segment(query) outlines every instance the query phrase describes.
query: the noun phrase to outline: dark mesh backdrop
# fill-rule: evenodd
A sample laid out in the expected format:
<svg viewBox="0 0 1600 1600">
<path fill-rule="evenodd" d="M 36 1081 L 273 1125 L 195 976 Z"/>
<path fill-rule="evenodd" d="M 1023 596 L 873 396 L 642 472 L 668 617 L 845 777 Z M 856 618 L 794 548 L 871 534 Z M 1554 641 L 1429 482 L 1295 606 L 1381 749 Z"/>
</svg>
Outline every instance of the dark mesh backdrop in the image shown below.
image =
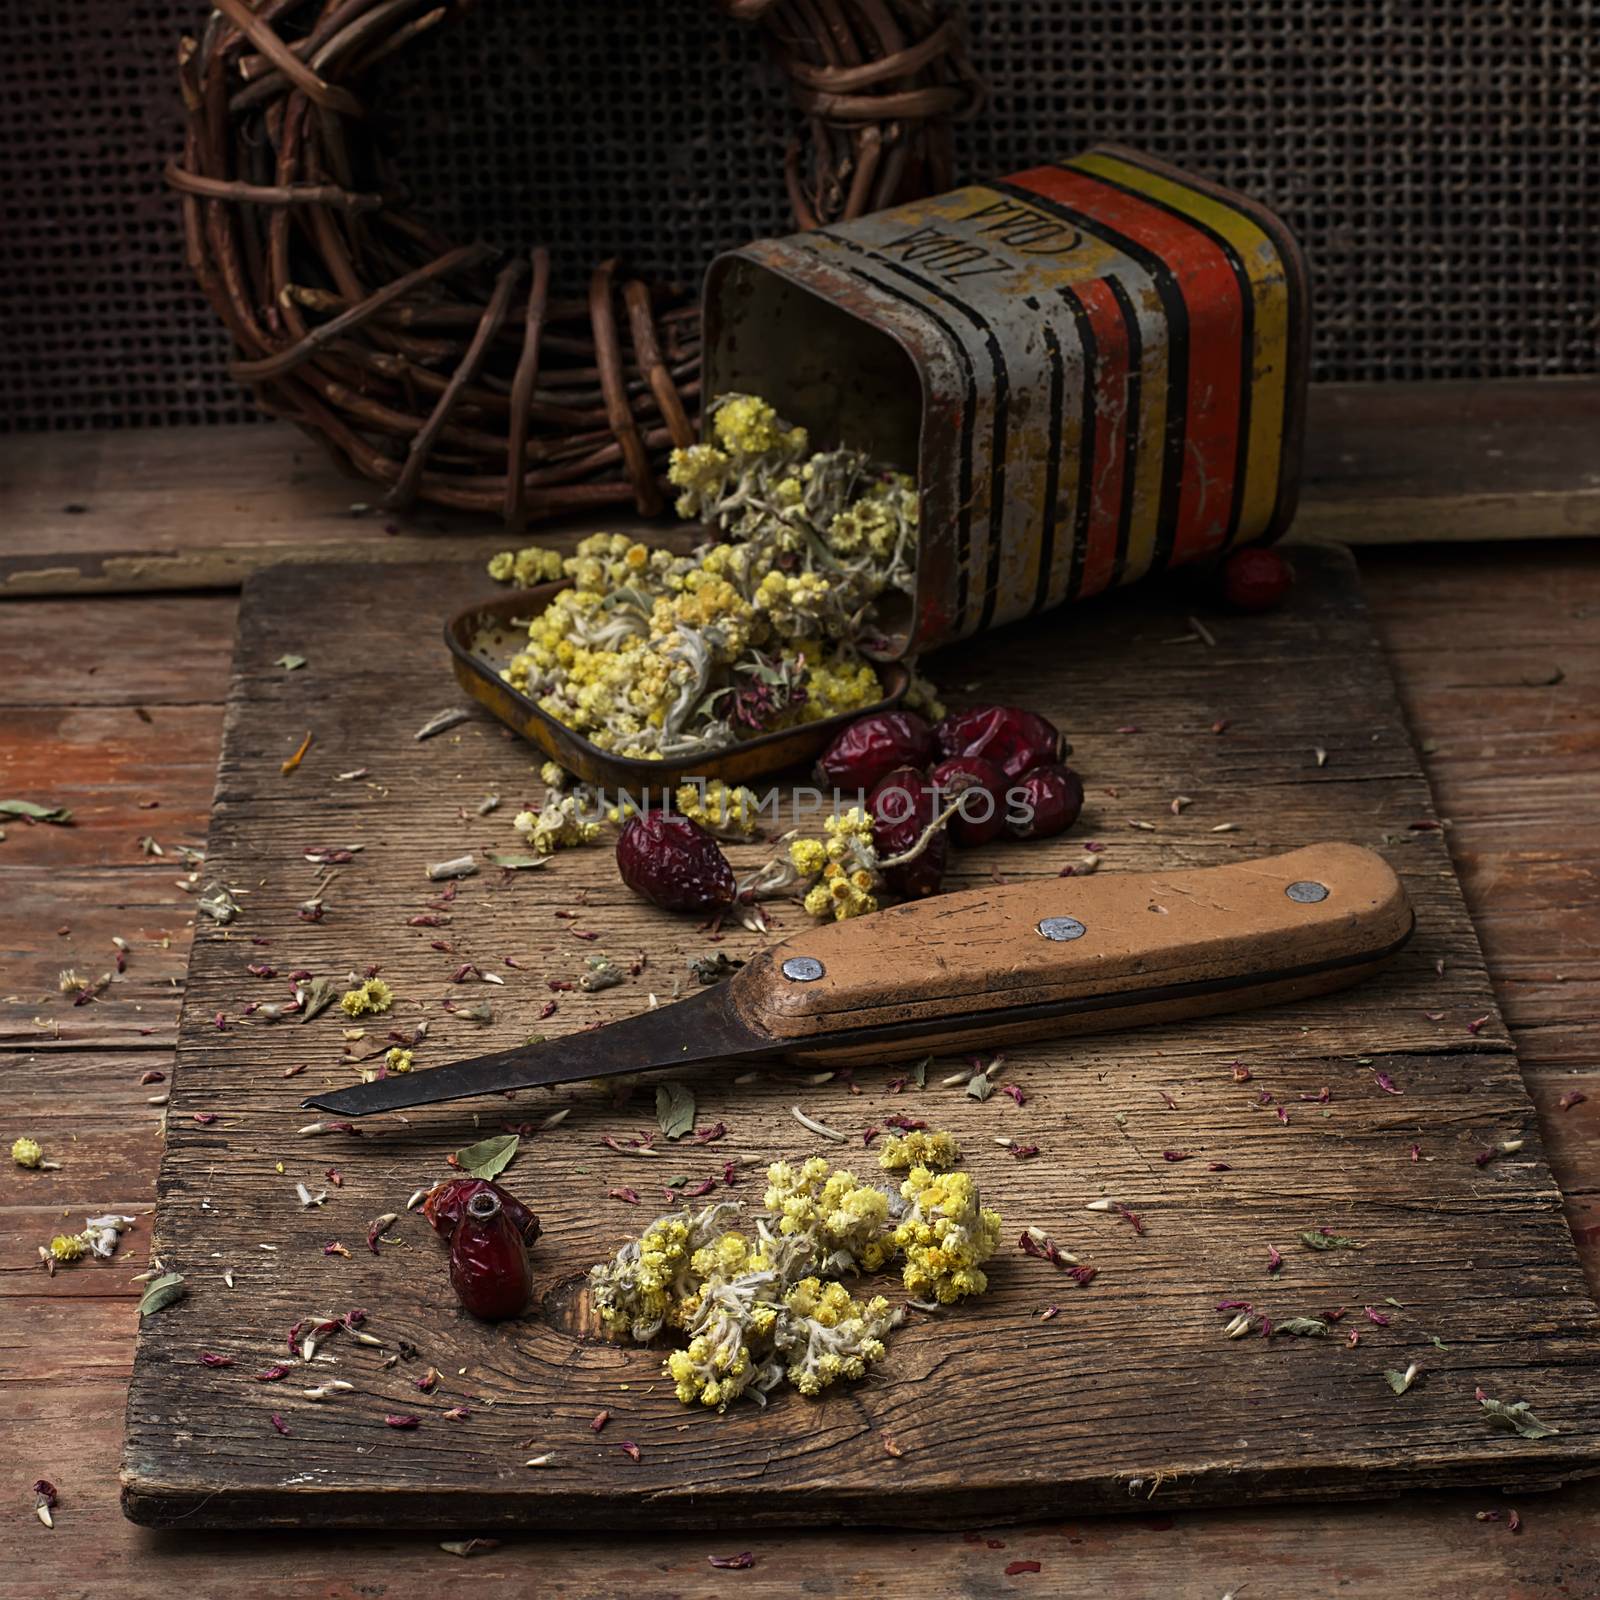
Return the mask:
<svg viewBox="0 0 1600 1600">
<path fill-rule="evenodd" d="M 1239 187 L 1280 209 L 1305 246 L 1316 287 L 1315 376 L 1325 379 L 1405 379 L 1556 374 L 1596 370 L 1600 224 L 1600 16 L 1587 0 L 970 0 L 973 56 L 993 87 L 989 109 L 957 133 L 960 171 L 981 178 L 1114 137 Z M 479 230 L 506 244 L 542 238 L 562 253 L 569 284 L 605 253 L 690 282 L 715 248 L 786 228 L 779 162 L 792 122 L 782 86 L 754 36 L 695 0 L 487 0 L 477 17 L 390 67 L 383 102 L 416 192 L 461 237 Z M 185 269 L 176 206 L 158 174 L 180 139 L 172 52 L 201 9 L 171 0 L 10 1 L 0 15 L 0 425 L 12 429 L 234 421 L 254 413 L 221 372 L 226 343 Z"/>
</svg>

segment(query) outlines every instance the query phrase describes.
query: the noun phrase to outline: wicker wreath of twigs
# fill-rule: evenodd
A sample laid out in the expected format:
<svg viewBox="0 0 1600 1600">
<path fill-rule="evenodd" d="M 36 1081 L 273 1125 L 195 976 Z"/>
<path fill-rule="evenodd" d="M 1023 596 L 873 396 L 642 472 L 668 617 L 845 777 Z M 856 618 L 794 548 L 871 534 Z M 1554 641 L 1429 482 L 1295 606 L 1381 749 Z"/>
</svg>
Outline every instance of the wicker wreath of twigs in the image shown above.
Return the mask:
<svg viewBox="0 0 1600 1600">
<path fill-rule="evenodd" d="M 661 510 L 664 454 L 694 437 L 689 412 L 699 396 L 699 327 L 695 299 L 596 266 L 583 299 L 551 296 L 549 252 L 498 262 L 489 246 L 444 239 L 413 204 L 390 157 L 368 130 L 364 102 L 379 64 L 472 9 L 473 0 L 219 0 L 202 37 L 182 40 L 178 67 L 188 123 L 184 151 L 166 175 L 181 194 L 189 264 L 239 350 L 230 373 L 251 385 L 264 406 L 297 422 L 347 467 L 387 485 L 386 503 L 399 509 L 417 501 L 500 514 L 508 525 L 630 500 L 647 515 Z M 729 16 L 761 25 L 787 74 L 810 136 L 789 149 L 785 177 L 796 222 L 806 229 L 950 186 L 950 121 L 975 109 L 982 95 L 947 0 L 716 0 Z"/>
</svg>

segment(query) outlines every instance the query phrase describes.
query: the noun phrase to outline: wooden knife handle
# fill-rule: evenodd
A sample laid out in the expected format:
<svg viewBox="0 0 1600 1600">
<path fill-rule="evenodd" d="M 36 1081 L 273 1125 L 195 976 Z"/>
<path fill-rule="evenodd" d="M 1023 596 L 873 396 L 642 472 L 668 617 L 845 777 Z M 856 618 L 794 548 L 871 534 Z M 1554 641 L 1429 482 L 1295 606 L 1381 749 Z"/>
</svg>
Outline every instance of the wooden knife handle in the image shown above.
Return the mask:
<svg viewBox="0 0 1600 1600">
<path fill-rule="evenodd" d="M 767 951 L 732 980 L 737 1007 L 750 1025 L 793 1055 L 823 1059 L 895 1059 L 937 1048 L 1123 1026 L 1258 1005 L 1340 987 L 1364 976 L 1405 941 L 1414 922 L 1405 891 L 1388 863 L 1369 849 L 1326 842 L 1278 856 L 1206 868 L 1046 880 L 940 896 L 800 933 Z M 841 1040 L 859 1030 L 881 1030 L 876 1041 Z M 884 1049 L 897 1033 L 911 1040 L 906 1049 Z"/>
</svg>

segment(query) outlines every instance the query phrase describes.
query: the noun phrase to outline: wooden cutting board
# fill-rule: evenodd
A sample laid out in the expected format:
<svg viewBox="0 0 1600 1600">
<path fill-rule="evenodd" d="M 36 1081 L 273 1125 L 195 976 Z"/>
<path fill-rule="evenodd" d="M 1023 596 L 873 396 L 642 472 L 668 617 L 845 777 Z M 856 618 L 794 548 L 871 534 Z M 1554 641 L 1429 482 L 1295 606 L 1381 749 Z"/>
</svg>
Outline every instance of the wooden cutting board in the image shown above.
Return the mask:
<svg viewBox="0 0 1600 1600">
<path fill-rule="evenodd" d="M 563 853 L 547 869 L 464 880 L 438 928 L 408 924 L 440 896 L 425 866 L 484 846 L 517 848 L 510 817 L 539 793 L 534 752 L 482 720 L 418 744 L 416 728 L 458 699 L 438 634 L 443 615 L 488 587 L 476 566 L 276 567 L 246 583 L 205 880 L 229 884 L 244 910 L 229 928 L 202 921 L 191 959 L 153 1241 L 163 1264 L 186 1275 L 188 1297 L 144 1320 L 129 1403 L 124 1478 L 128 1515 L 156 1525 L 708 1526 L 839 1521 L 943 1525 L 1104 1510 L 1349 1496 L 1441 1485 L 1545 1486 L 1600 1470 L 1600 1333 L 1430 797 L 1347 554 L 1301 549 L 1293 604 L 1268 618 L 1205 617 L 1214 644 L 1195 636 L 1182 587 L 1123 595 L 995 634 L 933 664 L 953 700 L 1019 700 L 1068 730 L 1090 798 L 1069 837 L 956 856 L 953 886 L 1060 873 L 1096 841 L 1101 872 L 1209 864 L 1336 838 L 1380 847 L 1404 877 L 1420 918 L 1416 939 L 1385 974 L 1358 990 L 1256 1014 L 1014 1051 L 1001 1077 L 1027 1096 L 971 1100 L 936 1061 L 920 1091 L 883 1067 L 828 1079 L 776 1065 L 755 1083 L 713 1066 L 680 1073 L 724 1138 L 637 1158 L 600 1143 L 654 1128 L 653 1092 L 579 1086 L 423 1111 L 348 1135 L 298 1136 L 305 1092 L 354 1080 L 354 1064 L 427 1018 L 418 1068 L 631 1013 L 684 984 L 688 957 L 755 950 L 760 936 L 653 911 L 622 888 L 606 847 Z M 662 1353 L 600 1338 L 582 1293 L 583 1274 L 703 1177 L 757 1205 L 768 1160 L 817 1154 L 876 1177 L 863 1132 L 899 1111 L 955 1131 L 1006 1233 L 985 1298 L 908 1320 L 868 1379 L 811 1401 L 791 1392 L 723 1414 L 680 1406 L 660 1374 Z M 405 1202 L 460 1145 L 564 1109 L 559 1127 L 527 1135 L 505 1181 L 544 1217 L 531 1314 L 513 1325 L 480 1326 L 455 1308 L 441 1244 Z M 394 1011 L 353 1040 L 337 1007 L 307 1024 L 245 1016 L 299 968 L 338 977 L 376 963 L 395 990 Z M 1329 1337 L 1223 1337 L 1234 1299 L 1278 1321 L 1344 1308 Z M 291 1324 L 362 1307 L 381 1348 L 333 1335 L 302 1365 L 285 1348 Z M 1014 1243 L 1031 1223 L 1099 1270 L 1085 1289 Z M 1473 1395 L 1478 1387 L 1561 1430 L 1535 1442 L 1496 1429 Z M 601 950 L 638 973 L 597 995 L 555 989 Z M 296 914 L 327 875 L 305 858 L 315 847 L 361 848 L 328 882 L 321 922 Z M 1313 1251 L 1300 1238 L 1326 1228 L 1365 1247 Z M 830 1144 L 794 1121 L 794 1105 L 850 1137 Z M 445 1001 L 491 1002 L 492 1024 L 452 1015 Z M 369 1223 L 402 1212 L 378 1256 L 366 1247 Z M 1415 1362 L 1422 1374 L 1399 1396 L 1383 1374 Z M 1144 1230 L 1088 1204 L 1108 1197 L 1136 1212 Z M 469 960 L 504 984 L 450 981 Z M 798 908 L 779 905 L 773 938 L 801 926 Z M 318 1402 L 303 1393 L 337 1378 L 355 1387 Z M 298 769 L 280 770 L 309 730 L 315 738 Z M 741 868 L 771 853 L 754 844 L 730 851 Z M 998 1139 L 1040 1146 L 1018 1161 Z M 296 1182 L 328 1199 L 303 1208 Z"/>
</svg>

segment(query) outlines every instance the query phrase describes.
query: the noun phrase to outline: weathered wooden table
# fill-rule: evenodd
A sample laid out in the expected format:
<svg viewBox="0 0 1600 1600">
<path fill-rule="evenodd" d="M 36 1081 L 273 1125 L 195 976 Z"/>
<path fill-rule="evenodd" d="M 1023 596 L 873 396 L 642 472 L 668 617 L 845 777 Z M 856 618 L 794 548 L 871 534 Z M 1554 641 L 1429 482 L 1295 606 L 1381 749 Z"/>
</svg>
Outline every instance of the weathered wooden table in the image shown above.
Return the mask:
<svg viewBox="0 0 1600 1600">
<path fill-rule="evenodd" d="M 962 1593 L 1047 1592 L 1217 1596 L 1224 1592 L 1586 1595 L 1600 1590 L 1600 1484 L 1512 1502 L 1482 1491 L 1369 1506 L 1146 1516 L 932 1535 L 850 1531 L 787 1536 L 518 1538 L 464 1562 L 438 1549 L 438 1536 L 305 1538 L 149 1534 L 122 1521 L 116 1479 L 136 1296 L 125 1269 L 42 1274 L 34 1245 L 88 1210 L 148 1211 L 160 1140 L 149 1075 L 168 1066 L 193 910 L 174 847 L 205 838 L 235 608 L 226 591 L 13 600 L 0 607 L 0 795 L 47 796 L 77 813 L 71 830 L 10 824 L 0 850 L 0 1068 L 6 1075 L 5 1143 L 25 1129 L 68 1157 L 59 1175 L 0 1170 L 0 1443 L 7 1465 L 11 1561 L 0 1569 L 0 1595 L 207 1592 L 402 1595 L 505 1588 L 552 1594 L 741 1592 Z M 1428 764 L 1449 839 L 1521 1057 L 1592 1287 L 1600 1283 L 1600 1211 L 1593 1153 L 1600 1124 L 1600 801 L 1591 779 L 1600 744 L 1600 549 L 1527 542 L 1514 547 L 1365 552 L 1362 571 Z M 154 480 L 103 540 L 113 548 L 125 527 L 159 528 L 164 549 L 216 548 L 215 520 L 198 525 Z M 232 500 L 218 488 L 206 516 L 294 523 L 297 504 L 327 504 L 329 486 L 305 450 L 303 480 Z M 97 1002 L 77 1008 L 56 991 L 61 968 L 97 975 L 114 961 L 113 935 L 132 945 L 127 973 Z M 75 490 L 71 441 L 9 441 L 49 455 L 52 478 L 95 518 L 94 486 Z M 62 1490 L 54 1533 L 32 1521 L 30 1484 L 43 1475 Z M 713 1572 L 705 1557 L 750 1548 L 757 1559 L 748 1572 Z M 1006 1565 L 1035 1560 L 1042 1570 L 1005 1576 Z M 1575 1089 L 1591 1097 L 1563 1111 L 1559 1099 Z M 226 571 L 193 571 L 192 581 L 216 583 Z"/>
</svg>

